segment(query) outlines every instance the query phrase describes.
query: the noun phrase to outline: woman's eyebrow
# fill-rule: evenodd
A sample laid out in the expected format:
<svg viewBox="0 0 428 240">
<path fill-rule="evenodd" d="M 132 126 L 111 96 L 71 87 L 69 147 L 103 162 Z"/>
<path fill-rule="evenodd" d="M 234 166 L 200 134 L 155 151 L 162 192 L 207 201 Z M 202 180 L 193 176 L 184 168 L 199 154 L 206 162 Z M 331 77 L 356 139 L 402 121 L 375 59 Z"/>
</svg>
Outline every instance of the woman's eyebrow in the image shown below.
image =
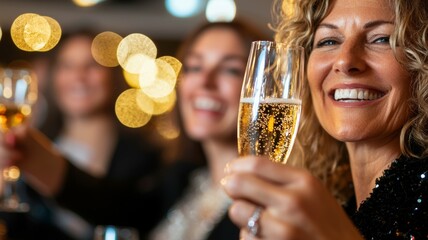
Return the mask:
<svg viewBox="0 0 428 240">
<path fill-rule="evenodd" d="M 318 27 L 318 28 L 322 28 L 320 27 L 325 28 L 334 29 L 338 29 L 338 26 L 334 25 L 335 24 L 324 23 L 320 23 Z"/>
<path fill-rule="evenodd" d="M 385 20 L 373 20 L 375 21 L 370 21 L 364 24 L 363 28 L 365 29 L 372 28 L 377 26 L 386 24 L 393 25 L 394 25 L 394 22 Z M 334 25 L 335 24 L 325 23 L 320 23 L 318 27 L 319 28 L 321 28 L 338 29 L 338 26 Z"/>
<path fill-rule="evenodd" d="M 394 22 L 390 21 L 382 20 L 373 20 L 375 21 L 370 21 L 363 25 L 365 26 L 362 26 L 366 29 L 376 27 L 378 26 L 387 24 L 388 25 L 394 25 Z"/>
<path fill-rule="evenodd" d="M 237 60 L 245 62 L 246 60 L 246 58 L 244 56 L 240 55 L 227 55 L 221 60 L 226 61 L 232 61 Z"/>
</svg>

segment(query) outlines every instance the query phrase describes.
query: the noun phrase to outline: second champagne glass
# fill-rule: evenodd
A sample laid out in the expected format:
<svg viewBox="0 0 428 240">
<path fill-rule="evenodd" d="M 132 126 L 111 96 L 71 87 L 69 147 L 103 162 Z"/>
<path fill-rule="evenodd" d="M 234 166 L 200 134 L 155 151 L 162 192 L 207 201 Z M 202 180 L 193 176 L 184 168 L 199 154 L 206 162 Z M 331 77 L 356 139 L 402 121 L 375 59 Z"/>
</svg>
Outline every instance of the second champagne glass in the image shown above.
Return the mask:
<svg viewBox="0 0 428 240">
<path fill-rule="evenodd" d="M 304 72 L 304 52 L 302 47 L 296 46 L 291 47 L 284 44 L 268 41 L 255 41 L 252 45 L 247 65 L 242 88 L 238 121 L 238 148 L 240 156 L 249 155 L 264 155 L 269 157 L 272 161 L 285 164 L 292 149 L 298 128 L 301 110 L 301 95 Z"/>
<path fill-rule="evenodd" d="M 0 68 L 0 131 L 5 132 L 12 128 L 25 122 L 31 114 L 31 107 L 37 98 L 37 83 L 35 75 L 29 68 L 14 66 L 12 67 Z M 29 210 L 28 204 L 21 201 L 17 192 L 17 182 L 20 176 L 20 170 L 15 165 L 7 168 L 2 169 L 0 192 L 0 211 L 19 212 L 24 212 Z"/>
</svg>

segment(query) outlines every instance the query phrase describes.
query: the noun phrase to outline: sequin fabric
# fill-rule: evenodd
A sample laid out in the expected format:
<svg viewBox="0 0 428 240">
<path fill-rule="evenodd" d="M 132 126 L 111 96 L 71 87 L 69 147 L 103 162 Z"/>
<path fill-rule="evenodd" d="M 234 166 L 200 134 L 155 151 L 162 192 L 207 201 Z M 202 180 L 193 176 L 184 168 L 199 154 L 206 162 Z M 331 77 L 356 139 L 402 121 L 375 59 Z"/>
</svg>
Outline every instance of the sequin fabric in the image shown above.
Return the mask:
<svg viewBox="0 0 428 240">
<path fill-rule="evenodd" d="M 396 239 L 417 240 L 428 239 L 428 159 L 419 159 L 407 158 L 403 156 L 393 162 L 389 169 L 385 170 L 383 176 L 378 179 L 370 197 L 363 202 L 358 210 L 355 210 L 355 204 L 353 204 L 354 208 L 351 218 L 365 238 L 370 240 L 389 239 Z"/>
</svg>

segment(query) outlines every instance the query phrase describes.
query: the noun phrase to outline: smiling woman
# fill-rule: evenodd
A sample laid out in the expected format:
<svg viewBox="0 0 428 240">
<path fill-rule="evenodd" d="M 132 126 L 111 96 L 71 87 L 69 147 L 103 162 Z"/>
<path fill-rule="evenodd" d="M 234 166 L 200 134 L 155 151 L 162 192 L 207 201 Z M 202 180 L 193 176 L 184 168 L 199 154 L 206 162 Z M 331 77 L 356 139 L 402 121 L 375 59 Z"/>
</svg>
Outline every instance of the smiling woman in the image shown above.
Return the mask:
<svg viewBox="0 0 428 240">
<path fill-rule="evenodd" d="M 183 43 L 178 55 L 183 64 L 183 70 L 178 81 L 178 106 L 184 131 L 183 140 L 190 139 L 197 149 L 201 149 L 206 161 L 196 165 L 197 169 L 183 174 L 183 169 L 189 169 L 189 159 L 194 159 L 195 152 L 183 147 L 183 161 L 179 161 L 172 169 L 165 182 L 165 199 L 169 202 L 175 198 L 172 193 L 178 193 L 179 201 L 173 205 L 171 213 L 153 233 L 152 239 L 157 240 L 167 239 L 172 240 L 233 239 L 237 239 L 239 234 L 238 228 L 231 223 L 226 210 L 231 202 L 220 187 L 220 179 L 225 175 L 223 170 L 227 163 L 238 155 L 236 134 L 239 99 L 247 57 L 252 41 L 263 39 L 263 35 L 239 21 L 230 22 L 208 23 L 201 26 Z M 192 151 L 192 158 L 188 155 Z"/>
<path fill-rule="evenodd" d="M 427 202 L 428 182 L 426 176 L 428 169 L 427 111 L 428 63 L 426 56 L 428 52 L 427 34 L 428 30 L 428 2 L 423 0 L 408 1 L 402 0 L 360 0 L 305 0 L 287 1 L 278 1 L 282 6 L 276 39 L 292 45 L 302 45 L 306 48 L 307 66 L 307 78 L 301 123 L 295 150 L 290 158 L 291 164 L 304 166 L 307 170 L 290 166 L 275 165 L 265 159 L 250 157 L 236 160 L 230 164 L 228 170 L 230 174 L 224 181 L 225 189 L 235 201 L 229 212 L 233 221 L 240 226 L 244 237 L 250 233 L 262 239 L 426 239 L 428 235 Z M 337 201 L 345 207 L 346 213 Z M 287 9 L 295 9 L 291 14 Z"/>
</svg>

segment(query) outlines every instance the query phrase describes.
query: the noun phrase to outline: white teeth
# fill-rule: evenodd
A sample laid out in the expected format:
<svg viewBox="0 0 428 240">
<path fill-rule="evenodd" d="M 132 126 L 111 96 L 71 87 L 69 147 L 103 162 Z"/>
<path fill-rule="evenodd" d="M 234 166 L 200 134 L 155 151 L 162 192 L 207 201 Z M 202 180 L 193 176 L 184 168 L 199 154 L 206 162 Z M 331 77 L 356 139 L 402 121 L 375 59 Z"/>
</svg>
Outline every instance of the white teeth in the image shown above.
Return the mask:
<svg viewBox="0 0 428 240">
<path fill-rule="evenodd" d="M 214 99 L 210 98 L 201 97 L 195 99 L 194 104 L 195 108 L 203 110 L 215 111 L 219 111 L 221 109 L 222 105 L 220 102 Z"/>
<path fill-rule="evenodd" d="M 382 97 L 382 94 L 365 89 L 336 89 L 334 93 L 334 99 L 337 100 L 347 101 L 364 100 L 374 100 L 379 98 Z"/>
</svg>

